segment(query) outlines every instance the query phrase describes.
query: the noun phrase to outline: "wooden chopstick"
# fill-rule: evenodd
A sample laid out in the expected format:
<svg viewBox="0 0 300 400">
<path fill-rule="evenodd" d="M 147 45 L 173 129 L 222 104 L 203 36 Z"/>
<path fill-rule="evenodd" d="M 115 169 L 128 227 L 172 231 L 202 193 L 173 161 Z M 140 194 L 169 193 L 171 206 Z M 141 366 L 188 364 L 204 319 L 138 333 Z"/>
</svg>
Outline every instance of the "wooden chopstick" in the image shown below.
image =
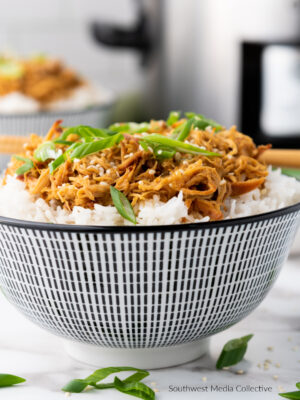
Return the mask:
<svg viewBox="0 0 300 400">
<path fill-rule="evenodd" d="M 266 164 L 283 167 L 300 168 L 300 149 L 269 149 L 262 153 L 259 157 L 259 161 L 265 162 Z M 23 152 L 24 144 L 28 141 L 28 137 L 4 135 L 0 135 L 0 153 L 9 154 L 13 154 Z"/>
<path fill-rule="evenodd" d="M 24 148 L 24 144 L 28 142 L 28 137 L 19 136 L 1 135 L 0 136 L 0 153 L 5 154 L 11 154 L 20 153 L 22 152 Z"/>
<path fill-rule="evenodd" d="M 259 161 L 265 162 L 267 164 L 281 167 L 300 168 L 300 149 L 269 149 L 262 153 L 259 158 Z"/>
</svg>

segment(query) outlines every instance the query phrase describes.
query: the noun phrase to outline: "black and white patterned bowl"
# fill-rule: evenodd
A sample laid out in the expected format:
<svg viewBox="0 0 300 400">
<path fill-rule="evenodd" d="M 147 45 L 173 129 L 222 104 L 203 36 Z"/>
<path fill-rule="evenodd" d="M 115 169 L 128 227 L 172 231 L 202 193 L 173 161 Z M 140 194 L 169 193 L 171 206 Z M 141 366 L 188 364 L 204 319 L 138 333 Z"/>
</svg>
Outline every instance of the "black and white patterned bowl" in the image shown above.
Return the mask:
<svg viewBox="0 0 300 400">
<path fill-rule="evenodd" d="M 209 223 L 148 227 L 114 227 L 72 226 L 27 222 L 0 217 L 0 284 L 8 300 L 18 308 L 23 314 L 43 328 L 74 342 L 68 342 L 69 351 L 74 357 L 98 365 L 108 362 L 112 365 L 133 363 L 148 368 L 176 364 L 195 358 L 205 351 L 205 338 L 223 330 L 241 320 L 259 305 L 273 284 L 286 259 L 300 220 L 300 204 L 257 216 Z"/>
<path fill-rule="evenodd" d="M 108 95 L 107 101 L 103 104 L 76 110 L 64 111 L 57 111 L 39 112 L 23 114 L 0 114 L 0 135 L 11 135 L 16 136 L 27 135 L 30 133 L 35 133 L 41 135 L 45 135 L 55 120 L 63 120 L 63 124 L 66 126 L 87 125 L 98 127 L 107 126 L 111 117 L 112 109 L 115 102 L 113 95 L 109 94 Z M 7 167 L 10 156 L 4 154 L 0 154 L 0 171 Z"/>
</svg>

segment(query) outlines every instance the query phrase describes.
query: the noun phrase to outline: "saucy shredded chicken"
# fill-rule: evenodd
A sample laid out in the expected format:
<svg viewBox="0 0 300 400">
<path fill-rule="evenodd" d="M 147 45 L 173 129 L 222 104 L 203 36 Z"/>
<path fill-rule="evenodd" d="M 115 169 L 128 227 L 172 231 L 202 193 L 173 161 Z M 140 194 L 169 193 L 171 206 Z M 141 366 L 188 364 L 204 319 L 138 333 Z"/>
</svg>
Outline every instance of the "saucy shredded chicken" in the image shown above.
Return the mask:
<svg viewBox="0 0 300 400">
<path fill-rule="evenodd" d="M 263 186 L 265 179 L 268 174 L 267 167 L 257 160 L 258 155 L 270 146 L 256 147 L 251 138 L 239 132 L 234 126 L 227 130 L 223 128 L 217 132 L 212 128 L 204 130 L 192 128 L 184 142 L 218 154 L 218 156 L 207 156 L 203 154 L 187 154 L 183 152 L 176 152 L 173 157 L 162 160 L 157 159 L 150 148 L 146 149 L 141 146 L 140 139 L 152 133 L 170 137 L 178 127 L 187 120 L 182 119 L 169 126 L 163 121 L 151 121 L 148 128 L 145 132 L 130 134 L 124 132 L 122 141 L 110 147 L 79 159 L 72 159 L 68 155 L 65 161 L 51 174 L 49 168 L 50 160 L 42 162 L 35 159 L 34 152 L 41 144 L 59 138 L 63 131 L 59 120 L 54 124 L 45 139 L 33 134 L 25 147 L 22 156 L 32 160 L 35 167 L 17 178 L 24 180 L 27 191 L 53 205 L 58 205 L 68 210 L 72 210 L 74 206 L 93 208 L 95 204 L 113 205 L 110 190 L 111 185 L 123 193 L 133 206 L 157 195 L 163 203 L 182 192 L 189 214 L 198 217 L 210 216 L 210 220 L 222 220 L 225 200 L 228 196 L 238 196 Z M 15 175 L 16 171 L 24 162 L 13 158 L 5 175 Z M 73 143 L 81 139 L 76 133 L 70 133 L 66 140 Z M 67 150 L 67 144 L 56 144 L 56 150 L 60 155 Z"/>
<path fill-rule="evenodd" d="M 15 92 L 19 92 L 34 99 L 43 105 L 67 97 L 71 94 L 72 90 L 80 86 L 84 83 L 80 77 L 73 71 L 65 66 L 58 60 L 39 58 L 31 58 L 33 59 L 13 60 L 1 61 L 6 68 L 0 68 L 0 97 Z M 9 69 L 5 66 L 8 65 Z"/>
</svg>

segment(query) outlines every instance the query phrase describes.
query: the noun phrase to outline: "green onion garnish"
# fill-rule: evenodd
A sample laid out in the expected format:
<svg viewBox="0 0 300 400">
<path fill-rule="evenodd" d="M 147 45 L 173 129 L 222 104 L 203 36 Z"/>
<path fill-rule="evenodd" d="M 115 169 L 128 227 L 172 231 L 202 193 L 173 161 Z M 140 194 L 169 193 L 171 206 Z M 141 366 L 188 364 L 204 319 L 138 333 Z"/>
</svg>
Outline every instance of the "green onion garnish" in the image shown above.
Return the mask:
<svg viewBox="0 0 300 400">
<path fill-rule="evenodd" d="M 175 139 L 182 142 L 188 137 L 191 130 L 192 126 L 194 123 L 194 119 L 189 119 L 191 120 L 188 120 L 179 127 L 177 132 L 177 128 L 174 132 L 174 139 Z"/>
<path fill-rule="evenodd" d="M 74 379 L 62 388 L 63 391 L 71 393 L 80 393 L 89 386 L 91 386 L 98 390 L 109 389 L 114 388 L 121 392 L 147 400 L 151 400 L 155 398 L 155 395 L 153 391 L 145 385 L 140 383 L 140 381 L 148 376 L 149 372 L 147 371 L 130 367 L 109 367 L 96 370 L 93 374 L 84 379 Z M 114 382 L 104 383 L 99 383 L 103 380 L 109 376 L 109 375 L 121 372 L 130 372 L 134 372 L 131 376 L 121 381 L 119 378 L 115 377 Z"/>
<path fill-rule="evenodd" d="M 121 216 L 134 224 L 136 224 L 137 223 L 135 214 L 130 202 L 129 201 L 124 194 L 111 185 L 110 187 L 110 191 L 113 203 L 116 208 Z"/>
<path fill-rule="evenodd" d="M 70 157 L 72 160 L 76 159 L 80 159 L 86 156 L 111 147 L 118 143 L 123 139 L 123 135 L 120 133 L 117 134 L 106 138 L 96 140 L 96 141 L 84 143 L 80 144 L 76 149 L 74 149 L 70 155 Z"/>
<path fill-rule="evenodd" d="M 34 168 L 34 163 L 28 158 L 16 155 L 12 156 L 19 161 L 23 161 L 25 163 L 15 171 L 18 176 L 23 175 L 27 172 L 33 168 Z"/>
<path fill-rule="evenodd" d="M 205 118 L 203 115 L 191 112 L 184 113 L 188 119 L 192 119 L 194 120 L 193 124 L 195 129 L 197 127 L 198 129 L 203 130 L 210 126 L 213 128 L 215 128 L 215 131 L 218 131 L 223 129 L 223 127 L 217 122 L 211 119 Z"/>
<path fill-rule="evenodd" d="M 157 134 L 149 134 L 151 135 L 144 136 L 139 140 L 142 141 L 151 147 L 159 145 L 167 146 L 170 149 L 174 150 L 178 152 L 194 154 L 201 154 L 207 156 L 221 156 L 221 154 L 213 152 L 210 152 L 199 147 L 173 139 Z"/>
<path fill-rule="evenodd" d="M 171 126 L 179 120 L 180 116 L 180 111 L 171 111 L 169 114 L 168 118 L 166 122 L 168 126 Z"/>
<path fill-rule="evenodd" d="M 150 126 L 150 124 L 146 122 L 139 123 L 131 122 L 127 122 L 125 123 L 117 123 L 110 125 L 108 129 L 111 131 L 116 132 L 126 132 L 131 134 L 145 132 L 149 130 Z"/>
<path fill-rule="evenodd" d="M 66 153 L 64 153 L 61 155 L 49 164 L 50 175 L 51 174 L 53 174 L 56 169 L 66 161 L 67 157 L 66 158 Z"/>
<path fill-rule="evenodd" d="M 34 158 L 39 161 L 44 162 L 49 159 L 56 159 L 59 155 L 60 154 L 56 151 L 56 147 L 54 142 L 50 141 L 42 143 L 35 151 L 34 154 Z"/>
<path fill-rule="evenodd" d="M 5 59 L 1 59 L 3 60 L 0 60 L 0 76 L 7 78 L 17 79 L 23 76 L 24 72 L 24 69 L 22 65 L 17 61 Z"/>
<path fill-rule="evenodd" d="M 228 341 L 224 346 L 222 351 L 217 362 L 216 367 L 218 369 L 222 369 L 222 368 L 234 365 L 240 362 L 243 358 L 246 352 L 248 343 L 253 336 L 252 334 L 246 336 Z"/>
<path fill-rule="evenodd" d="M 300 398 L 300 382 L 298 382 L 297 384 L 296 382 L 296 386 L 299 390 L 298 391 L 283 393 L 279 393 L 279 394 L 281 397 L 293 400 L 299 400 Z"/>
<path fill-rule="evenodd" d="M 26 379 L 14 375 L 6 374 L 0 374 L 0 387 L 7 387 L 22 383 L 26 381 Z"/>
</svg>

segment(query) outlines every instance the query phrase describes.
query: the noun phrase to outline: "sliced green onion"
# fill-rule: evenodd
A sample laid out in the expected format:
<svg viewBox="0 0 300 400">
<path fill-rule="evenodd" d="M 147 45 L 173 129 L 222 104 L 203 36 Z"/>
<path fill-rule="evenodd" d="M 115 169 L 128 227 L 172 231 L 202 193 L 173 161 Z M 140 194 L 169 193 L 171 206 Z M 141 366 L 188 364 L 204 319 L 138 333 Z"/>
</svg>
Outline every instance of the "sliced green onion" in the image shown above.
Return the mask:
<svg viewBox="0 0 300 400">
<path fill-rule="evenodd" d="M 57 139 L 55 140 L 54 141 L 55 144 L 72 145 L 74 142 L 65 140 Z"/>
<path fill-rule="evenodd" d="M 234 365 L 240 362 L 243 358 L 247 350 L 248 343 L 254 335 L 252 334 L 246 336 L 228 341 L 224 346 L 222 351 L 217 362 L 216 367 L 218 369 L 222 369 L 222 368 Z"/>
<path fill-rule="evenodd" d="M 56 147 L 54 142 L 50 141 L 42 143 L 35 151 L 34 154 L 35 159 L 39 161 L 44 162 L 49 159 L 56 159 L 59 155 L 60 154 L 56 151 Z"/>
<path fill-rule="evenodd" d="M 186 143 L 173 139 L 167 137 L 162 135 L 156 134 L 149 134 L 151 135 L 144 136 L 142 137 L 142 141 L 146 142 L 146 144 L 150 146 L 150 147 L 160 145 L 166 146 L 176 151 L 184 153 L 197 154 L 201 154 L 207 156 L 221 156 L 221 154 L 213 152 L 208 151 L 195 146 L 188 143 Z"/>
<path fill-rule="evenodd" d="M 86 156 L 111 147 L 118 143 L 123 139 L 123 135 L 121 133 L 102 139 L 100 139 L 92 142 L 84 143 L 80 144 L 70 155 L 71 160 L 77 159 L 75 158 L 80 159 Z"/>
<path fill-rule="evenodd" d="M 149 372 L 144 370 L 138 369 L 131 367 L 108 367 L 106 368 L 98 369 L 91 375 L 84 379 L 75 379 L 71 381 L 66 385 L 62 389 L 63 391 L 71 393 L 79 393 L 83 391 L 86 387 L 91 386 L 98 390 L 111 388 L 115 388 L 114 382 L 108 383 L 99 383 L 110 375 L 121 372 L 127 372 L 134 371 L 135 373 L 124 380 L 123 379 L 123 383 L 129 383 L 138 382 L 148 376 Z"/>
<path fill-rule="evenodd" d="M 127 394 L 145 400 L 154 400 L 155 398 L 155 394 L 153 390 L 142 382 L 138 382 L 126 383 L 122 381 L 117 377 L 115 377 L 114 382 L 115 388 L 119 391 L 125 394 Z"/>
<path fill-rule="evenodd" d="M 176 140 L 181 141 L 183 142 L 189 135 L 190 132 L 193 124 L 194 123 L 194 119 L 190 119 L 180 126 L 181 129 L 180 129 L 178 134 L 175 136 Z"/>
<path fill-rule="evenodd" d="M 131 134 L 145 132 L 149 130 L 150 126 L 150 124 L 146 122 L 139 123 L 131 122 L 127 122 L 125 123 L 117 123 L 110 125 L 108 129 L 111 131 L 116 132 L 127 132 Z"/>
<path fill-rule="evenodd" d="M 0 374 L 0 387 L 7 387 L 22 383 L 26 381 L 26 379 L 14 375 L 6 374 Z"/>
<path fill-rule="evenodd" d="M 116 208 L 121 216 L 134 224 L 136 224 L 137 223 L 135 214 L 130 202 L 129 201 L 124 194 L 111 185 L 110 187 L 110 191 L 113 203 Z"/>
<path fill-rule="evenodd" d="M 0 76 L 7 78 L 17 79 L 23 76 L 24 72 L 24 69 L 22 65 L 17 61 L 5 59 L 1 59 L 3 60 L 0 60 Z"/>
<path fill-rule="evenodd" d="M 71 134 L 75 134 L 81 137 L 86 141 L 88 141 L 92 139 L 90 138 L 100 137 L 104 138 L 109 136 L 109 132 L 107 130 L 94 128 L 89 126 L 79 125 L 80 126 L 70 127 L 66 128 L 62 134 L 57 140 L 61 140 L 65 141 L 68 137 Z"/>
<path fill-rule="evenodd" d="M 179 111 L 171 111 L 169 114 L 168 118 L 166 122 L 168 126 L 171 126 L 179 120 L 181 112 Z"/>
<path fill-rule="evenodd" d="M 296 178 L 296 179 L 300 180 L 300 169 L 285 168 L 281 168 L 281 170 L 282 174 L 292 177 Z"/>
<path fill-rule="evenodd" d="M 34 163 L 28 158 L 16 155 L 12 156 L 19 161 L 23 161 L 25 163 L 15 171 L 18 176 L 23 175 L 27 172 L 33 168 L 34 168 Z"/>
<path fill-rule="evenodd" d="M 300 390 L 297 391 L 284 393 L 279 393 L 279 394 L 281 397 L 293 400 L 299 400 L 300 398 Z M 297 384 L 296 382 L 296 386 L 299 390 L 300 388 L 300 382 L 298 382 Z"/>
<path fill-rule="evenodd" d="M 184 113 L 188 119 L 193 119 L 194 121 L 195 122 L 193 124 L 195 129 L 196 127 L 201 130 L 203 130 L 210 126 L 216 130 L 214 131 L 218 131 L 223 129 L 223 128 L 220 124 L 215 121 L 211 119 L 205 118 L 202 114 L 198 114 L 191 112 Z"/>
<path fill-rule="evenodd" d="M 51 174 L 53 174 L 56 169 L 65 162 L 67 158 L 66 153 L 64 153 L 61 155 L 49 164 L 50 175 Z"/>
<path fill-rule="evenodd" d="M 162 160 L 171 158 L 175 155 L 176 151 L 177 150 L 174 150 L 170 147 L 159 145 L 153 148 L 153 152 L 156 158 Z"/>
</svg>

